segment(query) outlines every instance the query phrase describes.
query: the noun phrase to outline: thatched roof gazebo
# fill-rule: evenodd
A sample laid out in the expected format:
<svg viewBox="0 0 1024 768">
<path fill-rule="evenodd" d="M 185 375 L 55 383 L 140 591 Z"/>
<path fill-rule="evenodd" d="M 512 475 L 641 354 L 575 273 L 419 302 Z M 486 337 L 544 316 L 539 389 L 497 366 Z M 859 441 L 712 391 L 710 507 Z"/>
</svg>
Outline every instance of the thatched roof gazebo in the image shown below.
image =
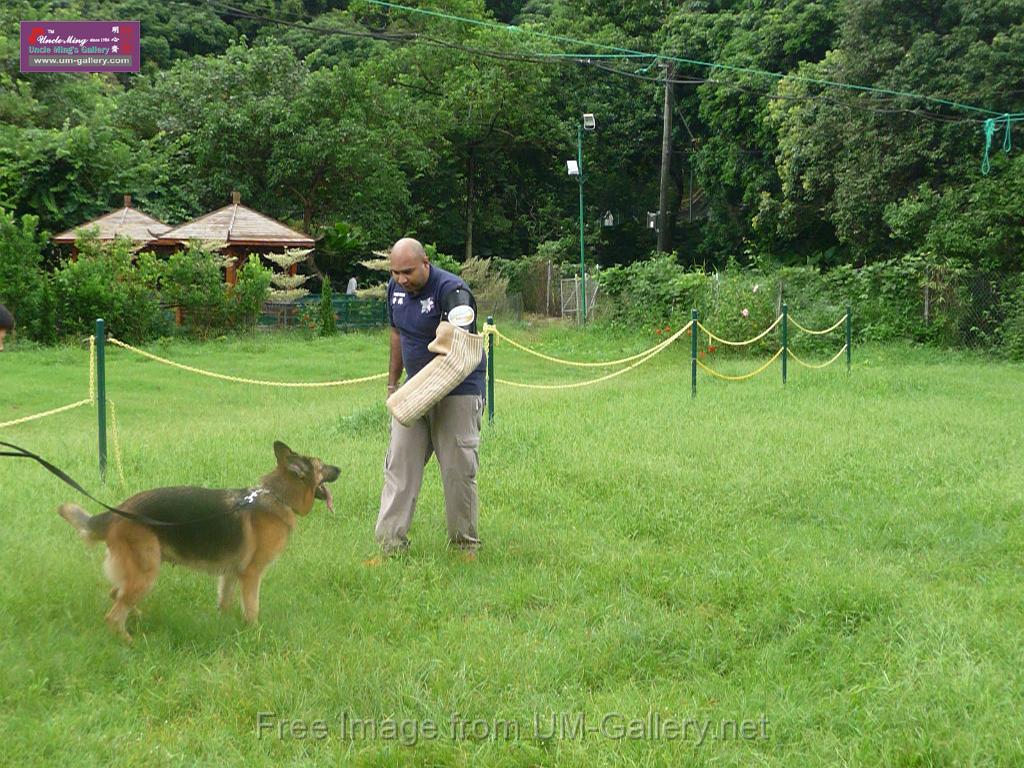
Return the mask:
<svg viewBox="0 0 1024 768">
<path fill-rule="evenodd" d="M 228 268 L 226 277 L 229 284 L 236 281 L 236 268 L 244 264 L 250 252 L 280 252 L 287 248 L 312 248 L 315 244 L 314 239 L 241 204 L 239 192 L 233 192 L 231 204 L 164 232 L 152 245 L 169 249 L 184 246 L 191 240 L 222 245 L 220 249 L 225 255 L 236 256 L 236 265 Z"/>
<path fill-rule="evenodd" d="M 72 246 L 72 255 L 76 255 L 74 247 L 77 239 L 87 230 L 93 228 L 98 229 L 98 240 L 110 242 L 119 237 L 129 239 L 141 247 L 154 241 L 172 227 L 131 207 L 131 195 L 125 195 L 123 208 L 111 212 L 84 224 L 61 233 L 52 238 L 55 244 Z"/>
</svg>

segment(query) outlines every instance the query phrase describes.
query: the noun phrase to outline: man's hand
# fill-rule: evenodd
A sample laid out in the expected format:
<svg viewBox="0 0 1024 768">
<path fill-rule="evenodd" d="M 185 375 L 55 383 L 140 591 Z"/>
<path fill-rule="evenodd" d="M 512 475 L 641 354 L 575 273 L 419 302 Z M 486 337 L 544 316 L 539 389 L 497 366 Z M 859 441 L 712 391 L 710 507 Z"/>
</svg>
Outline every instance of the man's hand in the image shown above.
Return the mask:
<svg viewBox="0 0 1024 768">
<path fill-rule="evenodd" d="M 389 397 L 398 390 L 398 384 L 387 384 L 387 396 Z"/>
</svg>

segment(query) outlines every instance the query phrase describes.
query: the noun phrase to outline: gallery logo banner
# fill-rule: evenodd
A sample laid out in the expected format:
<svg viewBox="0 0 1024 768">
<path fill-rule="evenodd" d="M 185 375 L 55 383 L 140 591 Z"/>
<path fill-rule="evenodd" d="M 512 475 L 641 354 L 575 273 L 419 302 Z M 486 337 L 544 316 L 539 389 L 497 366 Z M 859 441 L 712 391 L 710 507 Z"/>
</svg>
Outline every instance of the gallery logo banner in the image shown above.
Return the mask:
<svg viewBox="0 0 1024 768">
<path fill-rule="evenodd" d="M 140 68 L 140 21 L 21 21 L 20 26 L 20 67 L 22 72 L 138 72 Z"/>
</svg>

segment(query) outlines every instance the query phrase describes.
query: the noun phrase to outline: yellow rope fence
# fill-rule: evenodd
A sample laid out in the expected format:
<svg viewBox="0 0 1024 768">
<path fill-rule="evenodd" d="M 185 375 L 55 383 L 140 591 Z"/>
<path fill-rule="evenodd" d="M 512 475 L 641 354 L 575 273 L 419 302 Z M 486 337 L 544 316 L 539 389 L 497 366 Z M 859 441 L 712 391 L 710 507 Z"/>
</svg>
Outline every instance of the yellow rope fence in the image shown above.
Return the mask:
<svg viewBox="0 0 1024 768">
<path fill-rule="evenodd" d="M 806 328 L 799 323 L 791 316 L 788 317 L 788 322 L 792 323 L 797 329 L 804 333 L 811 335 L 822 335 L 830 333 L 840 327 L 846 320 L 846 315 L 844 314 L 837 322 L 827 329 L 819 330 L 813 330 Z"/>
<path fill-rule="evenodd" d="M 94 352 L 95 340 L 90 337 L 89 372 L 89 398 L 39 413 L 29 415 L 5 422 L 0 422 L 0 428 L 10 427 L 55 415 L 95 403 L 95 356 Z"/>
<path fill-rule="evenodd" d="M 739 347 L 748 345 L 757 342 L 766 336 L 778 326 L 782 319 L 781 313 L 768 328 L 758 335 L 750 339 L 743 341 L 735 341 L 727 340 L 716 335 L 704 326 L 698 321 L 698 328 L 706 334 L 710 340 L 714 340 L 725 345 Z"/>
<path fill-rule="evenodd" d="M 10 421 L 0 423 L 0 429 L 29 422 L 65 412 L 87 405 L 96 406 L 96 368 L 95 337 L 89 337 L 89 365 L 88 398 L 83 400 L 40 413 L 30 415 Z M 122 459 L 116 415 L 116 408 L 113 402 L 108 398 L 112 417 L 111 430 L 114 449 L 114 465 L 121 483 L 125 484 Z"/>
<path fill-rule="evenodd" d="M 710 368 L 698 359 L 697 362 L 698 366 L 711 375 L 722 380 L 733 381 L 742 381 L 752 378 L 766 370 L 783 352 L 781 346 L 768 361 L 755 370 L 746 374 L 736 376 L 723 374 Z"/>
<path fill-rule="evenodd" d="M 840 358 L 846 350 L 847 348 L 845 343 L 842 348 L 828 361 L 820 364 L 811 364 L 801 360 L 793 351 L 791 347 L 787 351 L 789 356 L 800 365 L 806 368 L 813 369 L 821 369 L 830 365 Z"/>
<path fill-rule="evenodd" d="M 491 323 L 486 323 L 482 331 L 485 338 L 492 336 L 496 344 L 499 339 L 522 351 L 553 363 L 583 368 L 625 366 L 617 371 L 589 380 L 564 384 L 534 384 L 495 378 L 496 382 L 509 386 L 538 390 L 563 390 L 593 385 L 615 378 L 649 361 L 693 328 L 695 332 L 703 331 L 710 340 L 729 346 L 739 347 L 752 344 L 764 338 L 778 326 L 783 316 L 779 315 L 770 326 L 753 338 L 743 341 L 729 340 L 715 334 L 697 321 L 692 320 L 670 337 L 648 349 L 621 359 L 606 361 L 571 361 L 534 350 L 506 336 Z M 254 379 L 218 373 L 179 363 L 140 349 L 109 336 L 107 341 L 116 346 L 159 363 L 195 374 L 225 381 L 262 386 L 289 388 L 319 388 L 352 385 L 386 378 L 387 372 L 348 379 L 317 382 L 297 382 Z M 96 359 L 94 338 L 90 336 L 89 371 L 89 398 L 40 413 L 0 423 L 0 428 L 13 426 L 69 411 L 87 405 L 96 405 Z M 728 381 L 744 381 L 764 372 L 784 351 L 780 347 L 765 364 L 748 373 L 736 376 L 720 373 L 697 359 L 697 365 L 713 377 Z M 114 456 L 119 479 L 124 482 L 120 442 L 118 435 L 116 405 L 108 398 L 111 410 Z M 830 360 L 819 364 L 808 363 L 799 358 L 791 349 L 787 349 L 788 356 L 803 367 L 814 369 L 826 368 L 840 358 L 847 348 L 845 344 Z M 792 318 L 787 318 L 798 330 L 811 335 L 824 335 L 840 327 L 847 320 L 845 315 L 829 328 L 820 330 L 808 329 Z"/>
<path fill-rule="evenodd" d="M 4 428 L 13 426 L 69 411 L 92 403 L 91 399 L 85 399 L 80 401 L 39 413 L 0 423 L 0 428 Z"/>
<path fill-rule="evenodd" d="M 578 367 L 612 367 L 629 363 L 645 357 L 659 350 L 665 343 L 664 341 L 648 349 L 625 358 L 609 361 L 603 361 L 585 362 L 568 360 L 551 356 L 529 348 L 508 337 L 492 325 L 485 327 L 485 333 L 494 333 L 496 340 L 500 339 L 510 344 L 514 347 L 542 359 L 559 364 Z"/>
<path fill-rule="evenodd" d="M 367 382 L 388 377 L 386 372 L 357 378 L 319 382 L 292 382 L 252 379 L 217 373 L 175 362 L 132 346 L 112 337 L 108 337 L 108 342 L 139 355 L 163 364 L 193 373 L 221 380 L 239 383 L 273 387 L 296 388 L 313 388 L 343 386 Z"/>
<path fill-rule="evenodd" d="M 565 384 L 534 384 L 511 381 L 495 377 L 495 381 L 505 385 L 522 388 L 542 390 L 557 390 L 577 388 L 591 385 L 606 381 L 623 374 L 647 362 L 677 340 L 691 328 L 693 322 L 691 321 L 670 337 L 646 352 L 645 357 L 624 368 L 601 377 L 580 382 Z"/>
<path fill-rule="evenodd" d="M 91 336 L 88 338 L 89 344 L 89 398 L 90 402 L 96 403 L 96 361 L 95 338 Z"/>
<path fill-rule="evenodd" d="M 108 398 L 108 402 L 110 406 L 111 418 L 111 432 L 114 457 L 114 464 L 119 479 L 122 485 L 125 485 L 125 478 L 123 468 L 121 447 L 120 446 L 116 407 L 113 401 Z"/>
</svg>

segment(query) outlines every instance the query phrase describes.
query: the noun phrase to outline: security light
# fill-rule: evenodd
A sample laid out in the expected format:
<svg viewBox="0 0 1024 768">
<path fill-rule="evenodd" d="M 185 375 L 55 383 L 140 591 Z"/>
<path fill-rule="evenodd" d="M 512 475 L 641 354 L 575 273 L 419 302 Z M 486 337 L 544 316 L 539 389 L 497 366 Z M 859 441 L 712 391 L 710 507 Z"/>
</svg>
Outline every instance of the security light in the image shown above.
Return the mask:
<svg viewBox="0 0 1024 768">
<path fill-rule="evenodd" d="M 567 170 L 567 174 L 570 176 L 579 176 L 579 166 L 577 160 L 566 160 Z"/>
<path fill-rule="evenodd" d="M 585 130 L 590 131 L 594 131 L 596 128 L 596 123 L 595 116 L 591 113 L 583 113 L 583 126 Z"/>
</svg>

